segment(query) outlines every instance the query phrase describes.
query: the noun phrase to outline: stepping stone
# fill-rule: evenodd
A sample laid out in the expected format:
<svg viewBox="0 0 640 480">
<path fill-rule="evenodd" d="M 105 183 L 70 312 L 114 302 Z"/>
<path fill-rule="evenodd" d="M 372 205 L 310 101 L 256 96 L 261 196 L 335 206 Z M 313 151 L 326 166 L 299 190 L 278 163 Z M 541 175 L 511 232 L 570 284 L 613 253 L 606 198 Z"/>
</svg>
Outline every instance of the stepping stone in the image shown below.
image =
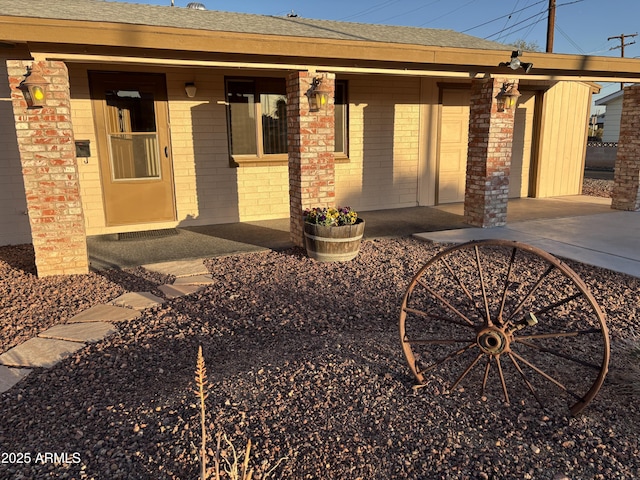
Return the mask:
<svg viewBox="0 0 640 480">
<path fill-rule="evenodd" d="M 130 292 L 122 295 L 111 301 L 110 304 L 116 306 L 132 308 L 136 310 L 142 310 L 156 306 L 165 303 L 163 299 L 154 295 L 149 292 Z"/>
<path fill-rule="evenodd" d="M 176 278 L 173 285 L 208 285 L 216 283 L 212 278 L 211 275 L 196 275 L 192 276 L 188 276 Z"/>
<path fill-rule="evenodd" d="M 91 322 L 89 323 L 77 323 L 56 325 L 39 334 L 39 337 L 80 342 L 96 343 L 108 335 L 116 332 L 117 330 L 111 323 L 103 322 Z"/>
<path fill-rule="evenodd" d="M 194 285 L 177 285 L 162 285 L 158 287 L 167 297 L 171 299 L 180 297 L 194 293 L 202 289 L 202 286 Z"/>
<path fill-rule="evenodd" d="M 119 322 L 132 320 L 139 317 L 141 314 L 140 312 L 130 308 L 125 308 L 117 306 L 100 304 L 92 307 L 68 320 L 67 323 L 92 322 Z"/>
<path fill-rule="evenodd" d="M 6 392 L 13 386 L 28 375 L 31 371 L 31 369 L 15 368 L 11 368 L 1 365 L 0 366 L 0 393 Z"/>
<path fill-rule="evenodd" d="M 163 274 L 172 275 L 176 277 L 180 277 L 202 275 L 209 273 L 203 262 L 203 259 L 197 259 L 193 260 L 185 260 L 143 265 L 145 269 Z"/>
<path fill-rule="evenodd" d="M 63 340 L 58 340 L 41 338 L 35 337 L 11 349 L 0 356 L 0 363 L 7 366 L 34 367 L 50 367 L 67 357 L 74 352 L 84 347 L 83 343 L 74 342 Z"/>
</svg>

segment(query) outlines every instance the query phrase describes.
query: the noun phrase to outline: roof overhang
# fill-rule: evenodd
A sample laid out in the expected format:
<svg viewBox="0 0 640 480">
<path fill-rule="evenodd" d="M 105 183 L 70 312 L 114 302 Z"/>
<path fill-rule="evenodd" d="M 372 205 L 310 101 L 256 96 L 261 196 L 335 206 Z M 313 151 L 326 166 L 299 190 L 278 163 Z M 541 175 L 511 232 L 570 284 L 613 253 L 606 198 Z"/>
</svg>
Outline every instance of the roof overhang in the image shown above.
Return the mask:
<svg viewBox="0 0 640 480">
<path fill-rule="evenodd" d="M 436 75 L 465 77 L 486 76 L 519 77 L 534 80 L 560 80 L 628 82 L 640 82 L 640 59 L 524 52 L 522 59 L 535 65 L 530 74 L 497 65 L 509 61 L 511 50 L 487 50 L 391 43 L 356 40 L 342 40 L 228 32 L 115 23 L 0 16 L 0 43 L 26 45 L 33 58 L 59 59 L 69 61 L 104 61 L 108 58 L 115 63 L 152 63 L 190 66 L 251 66 L 255 68 L 306 69 L 396 74 L 401 75 Z"/>
</svg>

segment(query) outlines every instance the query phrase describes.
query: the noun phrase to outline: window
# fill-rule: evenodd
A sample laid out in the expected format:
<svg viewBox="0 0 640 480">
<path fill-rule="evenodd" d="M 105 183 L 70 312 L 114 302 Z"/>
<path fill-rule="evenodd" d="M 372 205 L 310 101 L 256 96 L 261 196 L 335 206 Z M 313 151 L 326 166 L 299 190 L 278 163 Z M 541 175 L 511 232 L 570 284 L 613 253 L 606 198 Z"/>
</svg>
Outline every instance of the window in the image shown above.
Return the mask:
<svg viewBox="0 0 640 480">
<path fill-rule="evenodd" d="M 227 81 L 227 96 L 231 154 L 235 157 L 241 156 L 263 157 L 267 155 L 287 154 L 286 84 L 284 79 L 236 79 Z"/>
<path fill-rule="evenodd" d="M 230 152 L 235 160 L 262 158 L 285 160 L 287 155 L 287 111 L 286 80 L 279 78 L 248 78 L 246 79 L 228 79 L 226 83 Z M 347 127 L 348 123 L 346 93 L 346 81 L 336 81 L 335 96 L 335 152 L 347 156 Z"/>
<path fill-rule="evenodd" d="M 347 89 L 347 82 L 345 81 L 336 80 L 335 85 L 335 97 L 334 101 L 335 107 L 335 145 L 334 152 L 339 155 L 348 156 L 348 112 Z"/>
</svg>

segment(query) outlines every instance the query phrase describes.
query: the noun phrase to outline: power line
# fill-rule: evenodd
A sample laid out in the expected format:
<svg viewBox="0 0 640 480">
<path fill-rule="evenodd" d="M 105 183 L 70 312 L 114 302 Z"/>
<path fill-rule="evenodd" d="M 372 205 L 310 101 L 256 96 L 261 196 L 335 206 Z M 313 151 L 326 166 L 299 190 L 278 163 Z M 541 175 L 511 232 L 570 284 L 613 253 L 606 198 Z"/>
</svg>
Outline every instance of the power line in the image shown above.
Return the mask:
<svg viewBox="0 0 640 480">
<path fill-rule="evenodd" d="M 539 1 L 533 4 L 516 11 L 515 11 L 510 14 L 504 15 L 483 23 L 467 29 L 462 31 L 461 33 L 465 33 L 472 30 L 476 29 L 489 24 L 495 22 L 504 18 L 509 18 L 515 13 L 520 13 L 525 10 L 526 10 L 546 1 L 547 0 L 539 0 Z"/>
<path fill-rule="evenodd" d="M 436 21 L 440 19 L 464 8 L 478 0 L 470 0 L 470 1 L 461 6 L 450 11 L 438 17 L 434 18 L 427 22 L 417 25 L 420 27 L 427 25 Z"/>
</svg>

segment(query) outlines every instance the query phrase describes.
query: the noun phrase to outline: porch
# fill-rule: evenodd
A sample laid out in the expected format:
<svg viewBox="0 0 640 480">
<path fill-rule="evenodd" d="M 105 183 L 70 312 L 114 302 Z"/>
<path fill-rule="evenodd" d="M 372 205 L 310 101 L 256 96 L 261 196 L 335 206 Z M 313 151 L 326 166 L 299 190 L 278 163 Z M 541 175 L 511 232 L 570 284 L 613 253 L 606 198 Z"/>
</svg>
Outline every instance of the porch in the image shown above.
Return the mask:
<svg viewBox="0 0 640 480">
<path fill-rule="evenodd" d="M 87 244 L 91 268 L 96 269 L 118 268 L 180 260 L 213 257 L 261 251 L 266 249 L 281 250 L 293 247 L 289 232 L 290 218 L 281 219 L 179 228 L 161 232 L 155 232 L 129 238 L 115 234 L 87 237 Z M 386 237 L 401 237 L 420 233 L 467 228 L 473 228 L 464 222 L 464 203 L 456 203 L 434 207 L 418 207 L 358 212 L 366 220 L 365 240 Z M 511 199 L 508 203 L 507 223 L 544 219 L 564 218 L 615 212 L 611 208 L 611 199 L 577 195 L 542 199 L 528 198 Z"/>
</svg>

